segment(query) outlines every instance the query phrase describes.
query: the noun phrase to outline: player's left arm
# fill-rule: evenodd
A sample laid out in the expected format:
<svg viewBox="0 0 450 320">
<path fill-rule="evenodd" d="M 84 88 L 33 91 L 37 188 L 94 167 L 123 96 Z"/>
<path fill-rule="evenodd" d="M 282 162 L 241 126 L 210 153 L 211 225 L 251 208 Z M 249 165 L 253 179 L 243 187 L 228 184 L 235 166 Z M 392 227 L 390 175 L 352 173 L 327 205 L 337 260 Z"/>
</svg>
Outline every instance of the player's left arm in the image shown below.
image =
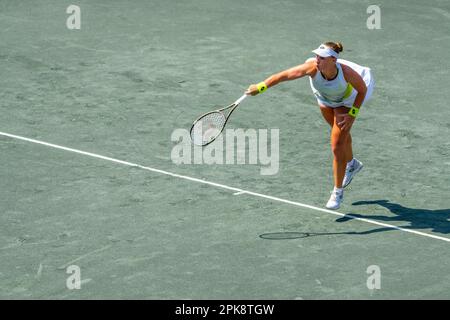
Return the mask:
<svg viewBox="0 0 450 320">
<path fill-rule="evenodd" d="M 352 85 L 354 89 L 358 92 L 353 104 L 353 107 L 359 109 L 363 103 L 367 90 L 365 83 L 359 74 L 351 68 L 342 64 L 341 64 L 344 75 L 345 80 Z M 341 129 L 346 131 L 351 129 L 352 125 L 355 120 L 355 116 L 352 116 L 348 114 L 343 114 L 341 120 L 337 124 Z"/>
<path fill-rule="evenodd" d="M 367 87 L 364 81 L 359 74 L 350 67 L 345 65 L 341 64 L 344 75 L 345 80 L 352 85 L 354 89 L 358 92 L 354 102 L 353 106 L 357 108 L 360 108 L 364 100 L 367 91 Z"/>
</svg>

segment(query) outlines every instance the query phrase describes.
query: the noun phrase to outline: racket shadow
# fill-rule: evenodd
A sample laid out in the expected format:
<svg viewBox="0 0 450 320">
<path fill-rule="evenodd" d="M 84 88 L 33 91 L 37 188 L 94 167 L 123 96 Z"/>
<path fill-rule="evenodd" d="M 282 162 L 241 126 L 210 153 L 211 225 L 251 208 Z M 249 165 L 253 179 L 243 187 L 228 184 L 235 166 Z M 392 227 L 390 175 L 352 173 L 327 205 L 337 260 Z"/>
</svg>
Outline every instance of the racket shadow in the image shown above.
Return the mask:
<svg viewBox="0 0 450 320">
<path fill-rule="evenodd" d="M 267 240 L 284 240 L 299 239 L 317 236 L 325 236 L 346 235 L 356 235 L 361 233 L 353 232 L 334 232 L 336 233 L 328 232 L 275 232 L 273 233 L 267 233 L 259 235 L 260 238 Z"/>
</svg>

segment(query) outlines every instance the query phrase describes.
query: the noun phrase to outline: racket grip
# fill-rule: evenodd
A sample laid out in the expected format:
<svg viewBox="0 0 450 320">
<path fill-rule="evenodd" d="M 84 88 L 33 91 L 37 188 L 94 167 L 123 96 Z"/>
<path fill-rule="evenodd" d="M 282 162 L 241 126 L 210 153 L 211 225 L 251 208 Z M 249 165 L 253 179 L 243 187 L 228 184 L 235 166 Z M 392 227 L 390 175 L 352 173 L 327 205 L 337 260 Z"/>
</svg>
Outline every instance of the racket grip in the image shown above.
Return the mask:
<svg viewBox="0 0 450 320">
<path fill-rule="evenodd" d="M 247 96 L 247 94 L 242 95 L 238 100 L 236 100 L 234 104 L 237 105 L 241 103 Z"/>
</svg>

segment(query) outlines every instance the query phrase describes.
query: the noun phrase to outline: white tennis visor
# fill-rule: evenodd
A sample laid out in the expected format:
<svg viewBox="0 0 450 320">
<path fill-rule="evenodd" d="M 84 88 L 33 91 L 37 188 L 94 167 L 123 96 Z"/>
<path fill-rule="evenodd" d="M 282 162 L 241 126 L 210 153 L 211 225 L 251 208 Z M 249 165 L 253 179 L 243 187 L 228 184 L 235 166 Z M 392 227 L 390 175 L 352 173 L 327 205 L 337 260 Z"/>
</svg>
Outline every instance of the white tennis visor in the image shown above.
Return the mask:
<svg viewBox="0 0 450 320">
<path fill-rule="evenodd" d="M 333 57 L 338 58 L 339 55 L 332 49 L 328 47 L 323 44 L 321 44 L 318 48 L 312 51 L 314 53 L 320 56 L 321 57 L 328 57 L 332 56 Z"/>
</svg>

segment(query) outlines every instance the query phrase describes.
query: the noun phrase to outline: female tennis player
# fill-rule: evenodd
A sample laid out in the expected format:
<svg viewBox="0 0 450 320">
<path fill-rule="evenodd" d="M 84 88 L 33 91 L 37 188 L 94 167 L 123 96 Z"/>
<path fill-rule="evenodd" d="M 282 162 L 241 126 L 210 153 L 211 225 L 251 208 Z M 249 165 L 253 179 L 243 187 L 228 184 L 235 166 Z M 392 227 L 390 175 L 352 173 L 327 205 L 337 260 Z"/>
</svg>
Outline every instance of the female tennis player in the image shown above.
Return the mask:
<svg viewBox="0 0 450 320">
<path fill-rule="evenodd" d="M 374 85 L 374 80 L 370 69 L 339 58 L 339 53 L 343 51 L 342 43 L 326 42 L 313 51 L 315 58 L 309 58 L 302 64 L 275 74 L 260 83 L 250 85 L 245 94 L 254 95 L 259 94 L 283 81 L 289 81 L 309 75 L 312 90 L 316 98 L 322 114 L 327 123 L 331 126 L 331 147 L 334 159 L 333 161 L 334 188 L 326 205 L 327 209 L 338 209 L 343 200 L 343 190 L 352 180 L 356 174 L 362 169 L 363 165 L 359 160 L 353 158 L 352 141 L 350 131 L 362 105 L 371 97 Z"/>
</svg>

